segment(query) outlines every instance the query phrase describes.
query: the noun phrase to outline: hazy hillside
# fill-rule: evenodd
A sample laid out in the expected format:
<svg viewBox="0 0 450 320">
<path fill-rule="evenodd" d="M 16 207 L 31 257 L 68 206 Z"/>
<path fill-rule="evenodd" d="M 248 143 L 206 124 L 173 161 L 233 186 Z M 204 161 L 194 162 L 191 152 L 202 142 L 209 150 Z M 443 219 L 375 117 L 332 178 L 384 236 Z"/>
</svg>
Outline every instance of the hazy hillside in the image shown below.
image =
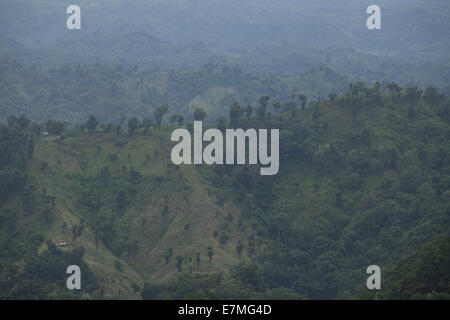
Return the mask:
<svg viewBox="0 0 450 320">
<path fill-rule="evenodd" d="M 450 4 L 449 0 L 132 0 L 0 0 L 0 299 L 167 299 L 449 299 L 450 175 Z M 257 165 L 175 165 L 171 158 L 171 132 L 182 127 L 193 134 L 195 121 L 203 121 L 203 129 L 279 129 L 279 169 L 275 175 L 264 176 Z M 382 290 L 368 292 L 366 267 L 377 264 L 382 272 Z M 82 270 L 82 290 L 68 290 L 66 267 L 75 264 Z M 68 5 L 81 6 L 81 30 L 69 30 L 66 25 Z M 381 30 L 369 30 L 366 25 L 368 5 L 381 6 Z"/>
</svg>

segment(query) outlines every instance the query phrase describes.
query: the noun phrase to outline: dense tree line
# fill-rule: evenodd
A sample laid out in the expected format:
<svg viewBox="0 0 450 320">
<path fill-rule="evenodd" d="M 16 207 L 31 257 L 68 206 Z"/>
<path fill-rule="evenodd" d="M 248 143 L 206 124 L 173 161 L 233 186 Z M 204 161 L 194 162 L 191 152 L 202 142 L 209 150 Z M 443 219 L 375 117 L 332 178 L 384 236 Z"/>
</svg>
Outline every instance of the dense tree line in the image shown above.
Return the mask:
<svg viewBox="0 0 450 320">
<path fill-rule="evenodd" d="M 305 105 L 303 96 L 292 97 L 287 103 L 273 103 L 272 115 L 268 115 L 267 98 L 261 98 L 258 115 L 247 117 L 244 108 L 235 103 L 230 110 L 229 126 L 248 128 L 281 128 L 280 147 L 280 172 L 276 177 L 260 177 L 253 166 L 216 166 L 202 168 L 201 172 L 216 185 L 218 190 L 228 190 L 228 194 L 242 209 L 246 220 L 251 221 L 251 233 L 244 250 L 260 265 L 265 283 L 270 287 L 285 287 L 312 298 L 349 298 L 358 283 L 365 283 L 364 268 L 376 261 L 379 265 L 391 265 L 398 257 L 419 249 L 422 244 L 441 234 L 449 234 L 450 150 L 448 140 L 450 132 L 448 112 L 450 108 L 449 100 L 431 86 L 423 91 L 416 87 L 401 88 L 397 83 L 377 83 L 371 88 L 360 82 L 350 85 L 347 92 L 342 95 L 331 94 L 328 98 Z"/>
</svg>

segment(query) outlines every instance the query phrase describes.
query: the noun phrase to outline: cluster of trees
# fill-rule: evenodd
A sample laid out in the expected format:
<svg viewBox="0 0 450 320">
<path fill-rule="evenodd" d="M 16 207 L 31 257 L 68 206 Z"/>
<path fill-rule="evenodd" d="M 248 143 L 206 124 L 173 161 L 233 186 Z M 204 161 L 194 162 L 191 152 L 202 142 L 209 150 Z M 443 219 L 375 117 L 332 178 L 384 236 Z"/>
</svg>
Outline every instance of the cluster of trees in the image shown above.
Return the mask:
<svg viewBox="0 0 450 320">
<path fill-rule="evenodd" d="M 72 189 L 78 199 L 79 206 L 87 224 L 94 232 L 95 238 L 96 250 L 100 240 L 112 252 L 118 256 L 124 253 L 131 255 L 136 248 L 136 243 L 131 236 L 129 226 L 121 219 L 139 190 L 139 186 L 142 178 L 138 172 L 132 170 L 128 175 L 113 175 L 108 167 L 103 167 L 97 174 L 80 174 L 77 178 Z"/>
<path fill-rule="evenodd" d="M 98 290 L 97 280 L 83 259 L 84 249 L 81 247 L 66 251 L 60 251 L 51 240 L 46 240 L 41 231 L 42 223 L 47 224 L 51 222 L 55 201 L 55 197 L 48 194 L 46 190 L 38 190 L 36 183 L 27 173 L 29 163 L 33 155 L 34 147 L 34 142 L 40 132 L 40 125 L 31 121 L 24 116 L 16 117 L 8 117 L 7 126 L 0 126 L 0 254 L 0 299 L 82 299 L 80 292 L 69 292 L 66 288 L 65 284 L 67 277 L 65 270 L 71 264 L 79 265 L 83 270 L 84 289 L 83 298 L 88 298 L 91 294 L 97 297 L 101 297 L 103 293 Z M 39 254 L 39 249 L 46 244 L 47 249 Z M 34 223 L 28 224 L 23 222 L 30 217 Z"/>
<path fill-rule="evenodd" d="M 184 257 L 180 255 L 175 256 L 176 262 L 176 267 L 178 271 L 178 272 L 182 272 L 183 268 L 183 265 Z M 169 264 L 174 253 L 174 251 L 172 248 L 168 248 L 164 256 L 166 266 L 168 264 Z M 207 249 L 207 253 L 209 264 L 213 263 L 212 262 L 212 259 L 214 255 L 214 250 L 212 246 L 211 246 Z M 197 252 L 195 257 L 195 261 L 197 269 L 199 269 L 201 264 L 201 253 Z"/>
<path fill-rule="evenodd" d="M 34 135 L 30 133 L 31 121 L 24 116 L 16 117 L 8 117 L 8 126 L 0 125 L 0 200 L 4 201 L 11 195 L 22 190 L 26 181 L 25 169 L 32 156 L 34 148 Z"/>
<path fill-rule="evenodd" d="M 47 249 L 38 255 L 38 249 L 44 241 L 44 236 L 40 234 L 33 234 L 25 239 L 26 251 L 22 257 L 24 264 L 24 268 L 19 268 L 15 263 L 0 263 L 0 299 L 18 299 L 33 300 L 37 299 L 41 300 L 46 299 L 79 299 L 102 298 L 103 294 L 98 285 L 98 281 L 90 269 L 87 263 L 83 260 L 84 248 L 80 247 L 67 251 L 63 251 L 57 248 L 55 244 L 49 240 L 45 241 Z M 78 265 L 83 271 L 83 291 L 76 290 L 68 291 L 66 285 L 67 275 L 65 271 L 68 265 Z"/>
<path fill-rule="evenodd" d="M 295 293 L 292 289 L 284 288 L 269 288 L 264 281 L 260 268 L 256 263 L 250 264 L 240 264 L 233 267 L 229 271 L 206 274 L 187 272 L 182 272 L 168 283 L 164 284 L 156 283 L 145 283 L 144 287 L 141 292 L 142 298 L 146 300 L 165 299 L 181 299 L 185 300 L 189 299 L 212 300 L 222 299 L 231 300 L 256 299 L 295 300 L 306 299 L 306 297 Z"/>
</svg>

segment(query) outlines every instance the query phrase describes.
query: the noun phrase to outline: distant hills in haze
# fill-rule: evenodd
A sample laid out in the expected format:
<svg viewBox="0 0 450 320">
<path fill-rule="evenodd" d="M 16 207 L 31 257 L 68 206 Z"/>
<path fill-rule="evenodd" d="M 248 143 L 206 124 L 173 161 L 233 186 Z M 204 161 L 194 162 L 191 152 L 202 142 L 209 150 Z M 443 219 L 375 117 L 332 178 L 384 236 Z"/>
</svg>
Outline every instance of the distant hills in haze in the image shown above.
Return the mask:
<svg viewBox="0 0 450 320">
<path fill-rule="evenodd" d="M 222 64 L 241 64 L 245 70 L 255 72 L 272 72 L 292 75 L 307 71 L 324 64 L 347 77 L 367 81 L 388 79 L 425 85 L 432 84 L 444 89 L 450 81 L 450 40 L 448 36 L 450 7 L 448 1 L 376 1 L 382 11 L 382 30 L 368 30 L 366 26 L 366 8 L 373 2 L 351 0 L 339 1 L 295 1 L 291 0 L 271 1 L 264 0 L 245 2 L 232 0 L 194 1 L 181 0 L 163 1 L 115 1 L 83 0 L 78 2 L 82 11 L 82 30 L 67 30 L 65 9 L 72 2 L 50 0 L 38 1 L 24 0 L 12 1 L 2 1 L 0 13 L 0 53 L 16 57 L 27 63 L 50 66 L 72 63 L 92 64 L 97 61 L 125 65 L 138 65 L 145 68 L 178 69 L 188 69 L 212 62 Z"/>
</svg>

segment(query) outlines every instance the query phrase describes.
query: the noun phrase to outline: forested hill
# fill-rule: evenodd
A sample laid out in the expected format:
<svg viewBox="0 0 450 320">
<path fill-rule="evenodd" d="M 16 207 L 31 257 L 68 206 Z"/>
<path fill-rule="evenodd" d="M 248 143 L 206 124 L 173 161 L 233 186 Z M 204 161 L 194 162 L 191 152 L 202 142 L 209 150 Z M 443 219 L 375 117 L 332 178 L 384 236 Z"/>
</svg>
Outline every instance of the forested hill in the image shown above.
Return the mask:
<svg viewBox="0 0 450 320">
<path fill-rule="evenodd" d="M 307 104 L 301 95 L 280 101 L 264 96 L 252 109 L 236 102 L 229 107 L 229 120 L 222 118 L 216 127 L 265 128 L 280 128 L 280 172 L 274 176 L 260 176 L 256 166 L 174 166 L 170 160 L 170 135 L 175 125 L 158 125 L 169 115 L 164 107 L 152 118 L 129 118 L 128 125 L 99 123 L 94 115 L 86 123 L 64 132 L 64 126 L 46 136 L 41 133 L 56 123 L 52 120 L 43 125 L 21 117 L 11 117 L 0 129 L 0 229 L 0 285 L 2 298 L 127 298 L 164 299 L 213 298 L 232 299 L 265 298 L 296 299 L 353 298 L 366 283 L 366 267 L 373 264 L 402 276 L 389 281 L 392 285 L 381 298 L 398 297 L 409 298 L 431 295 L 442 298 L 448 296 L 448 244 L 439 237 L 450 235 L 450 215 L 450 101 L 431 86 L 423 91 L 414 87 L 402 88 L 395 83 L 370 86 L 355 82 L 343 95 L 333 95 Z M 80 293 L 68 295 L 64 288 L 65 265 L 78 263 L 87 273 L 86 286 Z M 433 259 L 424 272 L 422 259 Z M 205 119 L 206 114 L 197 108 L 196 117 Z M 61 240 L 68 241 L 68 246 L 54 247 Z M 420 288 L 410 284 L 420 278 Z M 436 240 L 415 254 L 424 244 Z M 192 126 L 190 122 L 178 126 Z"/>
</svg>

